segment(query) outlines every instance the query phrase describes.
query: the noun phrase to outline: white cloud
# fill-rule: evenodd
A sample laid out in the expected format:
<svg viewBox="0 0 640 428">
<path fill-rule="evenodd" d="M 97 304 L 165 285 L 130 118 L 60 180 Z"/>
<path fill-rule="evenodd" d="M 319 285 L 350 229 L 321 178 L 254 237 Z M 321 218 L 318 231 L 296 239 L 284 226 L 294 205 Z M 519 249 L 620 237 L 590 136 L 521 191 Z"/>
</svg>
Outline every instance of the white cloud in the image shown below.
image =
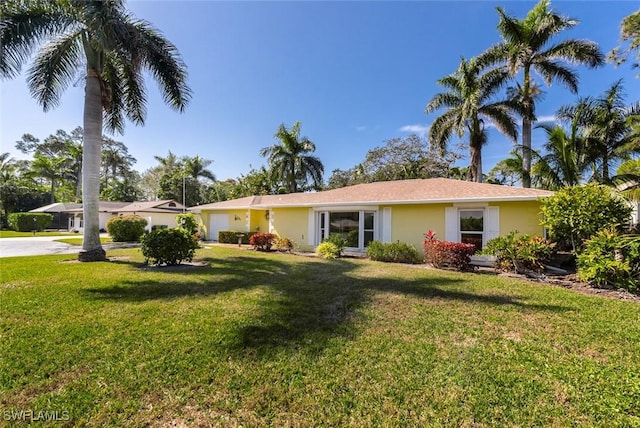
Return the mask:
<svg viewBox="0 0 640 428">
<path fill-rule="evenodd" d="M 557 120 L 558 119 L 554 116 L 556 115 L 544 115 L 538 117 L 536 123 L 552 122 L 556 122 Z"/>
<path fill-rule="evenodd" d="M 430 127 L 426 125 L 422 125 L 414 124 L 412 125 L 406 125 L 400 128 L 399 131 L 408 133 L 415 134 L 422 137 L 426 137 L 427 133 Z"/>
<path fill-rule="evenodd" d="M 354 129 L 358 132 L 363 132 L 367 130 L 367 127 L 365 126 L 355 126 L 356 127 Z"/>
</svg>

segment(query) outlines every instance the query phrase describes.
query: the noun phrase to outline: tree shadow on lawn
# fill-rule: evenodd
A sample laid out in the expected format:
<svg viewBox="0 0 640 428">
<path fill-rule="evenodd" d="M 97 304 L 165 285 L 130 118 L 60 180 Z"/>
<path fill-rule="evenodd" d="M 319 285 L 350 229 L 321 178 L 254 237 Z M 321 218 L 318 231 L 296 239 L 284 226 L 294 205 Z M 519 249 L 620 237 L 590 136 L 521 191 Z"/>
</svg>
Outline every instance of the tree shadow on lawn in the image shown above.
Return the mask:
<svg viewBox="0 0 640 428">
<path fill-rule="evenodd" d="M 379 292 L 410 295 L 423 299 L 439 299 L 463 302 L 476 305 L 511 306 L 524 311 L 540 311 L 563 312 L 573 308 L 562 306 L 523 302 L 513 295 L 479 294 L 457 288 L 466 281 L 462 279 L 435 273 L 427 277 L 411 279 L 401 279 L 385 276 L 362 276 L 358 270 L 367 268 L 357 261 L 345 260 L 326 261 L 311 259 L 293 262 L 257 256 L 238 256 L 219 259 L 210 258 L 201 260 L 208 262 L 209 266 L 181 271 L 165 279 L 127 280 L 110 287 L 84 289 L 90 298 L 129 302 L 139 302 L 171 299 L 192 296 L 212 296 L 231 291 L 264 287 L 275 292 L 263 301 L 247 323 L 240 323 L 235 337 L 237 342 L 231 346 L 241 352 L 252 349 L 263 352 L 268 348 L 287 346 L 312 339 L 315 348 L 322 349 L 330 338 L 337 335 L 352 336 L 352 322 L 355 311 L 371 302 L 372 297 Z"/>
</svg>

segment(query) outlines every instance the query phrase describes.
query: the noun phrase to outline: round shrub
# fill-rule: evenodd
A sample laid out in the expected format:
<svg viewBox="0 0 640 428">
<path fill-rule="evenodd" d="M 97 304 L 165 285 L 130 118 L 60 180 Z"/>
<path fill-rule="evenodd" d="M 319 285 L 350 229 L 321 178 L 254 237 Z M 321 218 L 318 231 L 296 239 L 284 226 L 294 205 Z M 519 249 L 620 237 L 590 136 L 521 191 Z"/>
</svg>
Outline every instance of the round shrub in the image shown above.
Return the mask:
<svg viewBox="0 0 640 428">
<path fill-rule="evenodd" d="M 335 244 L 331 242 L 325 241 L 318 245 L 316 249 L 316 254 L 321 257 L 325 259 L 335 259 L 340 257 L 342 250 Z"/>
<path fill-rule="evenodd" d="M 106 224 L 107 231 L 115 243 L 116 242 L 128 242 L 139 241 L 141 237 L 144 233 L 147 222 L 144 218 L 136 215 L 128 215 L 124 216 L 113 217 L 108 220 Z"/>
<path fill-rule="evenodd" d="M 175 265 L 179 264 L 183 261 L 192 261 L 197 246 L 197 242 L 195 238 L 185 230 L 180 228 L 173 228 L 171 229 L 158 229 L 150 233 L 143 236 L 141 243 L 141 249 L 147 263 L 158 265 Z"/>
</svg>

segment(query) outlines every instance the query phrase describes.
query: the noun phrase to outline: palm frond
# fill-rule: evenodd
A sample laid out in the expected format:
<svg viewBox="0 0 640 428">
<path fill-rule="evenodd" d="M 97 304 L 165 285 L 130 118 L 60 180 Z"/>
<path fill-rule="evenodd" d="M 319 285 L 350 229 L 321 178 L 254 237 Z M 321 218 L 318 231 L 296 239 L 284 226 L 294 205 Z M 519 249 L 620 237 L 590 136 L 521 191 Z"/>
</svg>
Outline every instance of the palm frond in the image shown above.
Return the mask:
<svg viewBox="0 0 640 428">
<path fill-rule="evenodd" d="M 27 84 L 32 96 L 43 106 L 44 111 L 48 111 L 49 109 L 58 105 L 62 94 L 73 80 L 82 61 L 82 49 L 81 40 L 82 30 L 62 35 L 47 44 L 40 50 L 27 74 Z"/>
<path fill-rule="evenodd" d="M 191 91 L 187 84 L 187 76 L 186 67 L 176 47 L 145 21 L 135 21 L 130 24 L 129 29 L 132 36 L 131 43 L 123 47 L 128 51 L 132 58 L 138 58 L 158 82 L 165 102 L 173 108 L 182 112 L 191 98 Z"/>
<path fill-rule="evenodd" d="M 578 74 L 566 67 L 561 63 L 557 61 L 545 60 L 539 60 L 541 57 L 535 57 L 534 68 L 543 78 L 549 87 L 555 79 L 563 84 L 574 93 L 577 93 L 578 89 Z"/>
<path fill-rule="evenodd" d="M 0 78 L 13 78 L 20 74 L 22 67 L 31 57 L 34 50 L 43 43 L 66 32 L 77 30 L 77 24 L 73 18 L 60 10 L 53 1 L 49 4 L 41 3 L 29 4 L 14 2 L 8 2 L 0 5 Z"/>
<path fill-rule="evenodd" d="M 603 65 L 605 61 L 605 57 L 597 43 L 586 40 L 571 39 L 562 41 L 555 45 L 549 48 L 541 55 L 550 59 L 562 60 L 571 64 L 578 65 L 586 65 L 591 68 L 597 67 Z"/>
</svg>

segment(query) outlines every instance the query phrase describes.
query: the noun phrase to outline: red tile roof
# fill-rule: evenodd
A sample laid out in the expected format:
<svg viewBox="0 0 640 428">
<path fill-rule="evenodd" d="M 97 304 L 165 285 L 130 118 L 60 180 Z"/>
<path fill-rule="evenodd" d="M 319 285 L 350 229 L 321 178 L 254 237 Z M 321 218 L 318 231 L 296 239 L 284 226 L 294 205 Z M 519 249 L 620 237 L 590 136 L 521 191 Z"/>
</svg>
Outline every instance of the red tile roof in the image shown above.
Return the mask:
<svg viewBox="0 0 640 428">
<path fill-rule="evenodd" d="M 248 197 L 193 207 L 192 211 L 254 208 L 259 209 L 268 209 L 272 207 L 294 207 L 357 205 L 368 204 L 389 205 L 429 203 L 478 202 L 501 201 L 517 201 L 536 200 L 540 197 L 550 196 L 554 193 L 549 191 L 471 182 L 441 178 L 434 178 L 370 183 L 362 184 L 336 189 L 312 193 L 299 193 L 279 195 L 271 195 Z"/>
</svg>

